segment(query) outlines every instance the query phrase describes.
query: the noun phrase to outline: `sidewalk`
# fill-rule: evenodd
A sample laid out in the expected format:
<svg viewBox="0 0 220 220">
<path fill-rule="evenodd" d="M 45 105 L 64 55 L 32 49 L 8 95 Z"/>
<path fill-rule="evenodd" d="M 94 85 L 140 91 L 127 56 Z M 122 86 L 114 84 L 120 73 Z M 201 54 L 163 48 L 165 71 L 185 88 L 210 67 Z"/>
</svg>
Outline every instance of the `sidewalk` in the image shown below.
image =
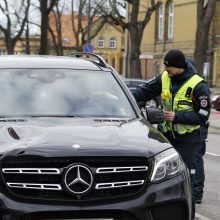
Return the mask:
<svg viewBox="0 0 220 220">
<path fill-rule="evenodd" d="M 196 213 L 195 218 L 195 220 L 212 220 L 210 219 Z"/>
<path fill-rule="evenodd" d="M 216 110 L 212 108 L 211 110 L 210 119 L 209 117 L 210 124 L 210 128 L 219 129 L 220 131 L 220 111 L 216 111 Z M 211 92 L 211 96 L 215 94 L 220 93 L 220 88 L 218 87 L 213 87 L 215 88 L 210 88 Z"/>
<path fill-rule="evenodd" d="M 220 87 L 212 87 L 211 89 L 210 87 L 211 94 L 213 94 L 220 93 Z"/>
<path fill-rule="evenodd" d="M 213 132 L 220 132 L 220 111 L 216 111 L 216 110 L 212 108 L 211 111 L 211 112 L 209 120 L 210 123 L 209 132 L 215 131 Z M 212 220 L 210 219 L 205 217 L 197 213 L 196 212 L 195 220 Z M 210 89 L 212 93 L 210 94 L 213 95 L 217 93 L 220 93 L 220 88 L 212 88 Z"/>
<path fill-rule="evenodd" d="M 216 111 L 213 109 L 212 108 L 211 113 L 209 119 L 210 124 L 210 128 L 211 128 L 215 129 L 220 130 L 220 111 Z"/>
<path fill-rule="evenodd" d="M 210 220 L 212 219 L 204 218 L 206 217 L 200 215 L 196 213 L 195 218 L 195 220 Z"/>
</svg>

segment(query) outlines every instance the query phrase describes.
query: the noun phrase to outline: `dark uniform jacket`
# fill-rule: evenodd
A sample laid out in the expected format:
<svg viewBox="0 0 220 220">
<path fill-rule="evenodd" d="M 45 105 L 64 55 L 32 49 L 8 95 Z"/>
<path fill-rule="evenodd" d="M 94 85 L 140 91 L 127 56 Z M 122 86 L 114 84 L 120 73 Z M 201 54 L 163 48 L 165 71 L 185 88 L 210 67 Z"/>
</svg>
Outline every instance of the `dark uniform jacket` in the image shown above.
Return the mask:
<svg viewBox="0 0 220 220">
<path fill-rule="evenodd" d="M 198 84 L 197 84 L 193 91 L 192 97 L 193 101 L 194 112 L 175 112 L 175 117 L 173 123 L 178 123 L 196 125 L 203 125 L 199 128 L 191 133 L 183 134 L 185 135 L 180 135 L 175 132 L 175 140 L 172 139 L 172 135 L 168 132 L 164 134 L 171 142 L 182 142 L 180 141 L 188 142 L 186 141 L 192 142 L 196 142 L 201 141 L 204 137 L 203 138 L 204 130 L 204 126 L 208 119 L 210 114 L 210 110 L 211 106 L 210 101 L 210 91 L 205 81 L 202 81 Z M 147 83 L 142 85 L 138 87 L 132 92 L 137 102 L 150 100 L 155 97 L 161 94 L 162 90 L 161 73 L 159 76 L 155 77 Z M 182 74 L 171 77 L 171 91 L 174 96 L 179 89 L 183 85 L 185 81 L 195 74 L 195 69 L 190 62 L 187 61 L 187 67 Z"/>
</svg>

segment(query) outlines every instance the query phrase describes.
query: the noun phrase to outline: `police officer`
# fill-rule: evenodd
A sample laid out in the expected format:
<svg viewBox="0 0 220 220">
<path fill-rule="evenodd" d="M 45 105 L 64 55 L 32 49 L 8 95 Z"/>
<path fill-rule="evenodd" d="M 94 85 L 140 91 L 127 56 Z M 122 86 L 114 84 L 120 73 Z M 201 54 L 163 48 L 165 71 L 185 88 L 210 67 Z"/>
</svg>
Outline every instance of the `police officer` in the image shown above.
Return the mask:
<svg viewBox="0 0 220 220">
<path fill-rule="evenodd" d="M 195 203 L 200 204 L 202 203 L 203 194 L 204 190 L 205 175 L 204 168 L 204 162 L 203 157 L 206 151 L 206 145 L 208 134 L 209 122 L 208 122 L 203 126 L 201 126 L 201 132 L 203 135 L 200 143 L 197 148 L 196 159 L 196 171 L 194 181 L 194 187 L 193 185 L 194 191 L 194 195 Z M 192 59 L 187 58 L 187 59 L 189 62 L 188 64 L 190 65 L 191 64 L 194 71 L 197 72 L 194 60 Z"/>
<path fill-rule="evenodd" d="M 197 149 L 200 144 L 203 137 L 203 131 L 200 130 L 207 121 L 210 113 L 210 92 L 206 82 L 201 77 L 195 73 L 195 70 L 190 62 L 186 60 L 184 54 L 178 50 L 171 50 L 164 56 L 164 63 L 165 71 L 158 76 L 151 80 L 149 82 L 138 87 L 132 92 L 137 102 L 150 100 L 159 95 L 163 96 L 165 92 L 169 91 L 172 96 L 172 111 L 164 111 L 165 121 L 163 124 L 159 125 L 159 130 L 165 135 L 182 157 L 188 168 L 190 173 L 192 185 L 193 187 L 194 180 L 194 176 L 196 172 L 196 157 Z M 194 219 L 195 209 L 194 190 L 192 190 L 193 205 L 192 208 L 192 219 Z M 171 122 L 173 126 L 168 126 Z"/>
<path fill-rule="evenodd" d="M 208 133 L 209 122 L 208 122 L 202 127 L 200 128 L 204 130 L 203 135 L 204 133 L 204 135 L 200 145 L 198 146 L 196 158 L 196 172 L 194 180 L 194 191 L 195 203 L 200 204 L 202 203 L 204 189 L 205 175 L 204 168 L 204 164 L 203 157 L 206 151 L 206 145 Z"/>
</svg>

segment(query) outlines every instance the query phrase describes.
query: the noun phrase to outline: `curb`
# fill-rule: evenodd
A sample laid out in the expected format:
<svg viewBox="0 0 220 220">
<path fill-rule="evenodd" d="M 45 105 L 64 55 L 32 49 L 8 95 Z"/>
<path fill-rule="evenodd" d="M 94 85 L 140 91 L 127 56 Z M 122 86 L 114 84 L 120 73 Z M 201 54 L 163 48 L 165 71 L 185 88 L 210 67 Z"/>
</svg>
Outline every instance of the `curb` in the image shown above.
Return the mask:
<svg viewBox="0 0 220 220">
<path fill-rule="evenodd" d="M 220 114 L 220 111 L 212 111 L 209 113 L 214 114 Z"/>
<path fill-rule="evenodd" d="M 210 128 L 217 129 L 215 130 L 220 130 L 220 127 L 210 125 Z"/>
<path fill-rule="evenodd" d="M 212 220 L 210 219 L 196 213 L 195 216 L 195 220 Z"/>
</svg>

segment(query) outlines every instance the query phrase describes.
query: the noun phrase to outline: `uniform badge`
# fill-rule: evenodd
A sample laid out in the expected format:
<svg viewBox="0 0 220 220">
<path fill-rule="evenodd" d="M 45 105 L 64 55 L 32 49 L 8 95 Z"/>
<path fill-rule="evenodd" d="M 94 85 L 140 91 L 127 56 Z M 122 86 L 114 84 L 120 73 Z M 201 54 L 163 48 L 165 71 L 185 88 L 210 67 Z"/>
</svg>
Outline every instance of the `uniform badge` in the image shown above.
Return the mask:
<svg viewBox="0 0 220 220">
<path fill-rule="evenodd" d="M 202 107 L 207 107 L 208 103 L 207 101 L 208 100 L 202 99 L 200 103 Z"/>
</svg>

